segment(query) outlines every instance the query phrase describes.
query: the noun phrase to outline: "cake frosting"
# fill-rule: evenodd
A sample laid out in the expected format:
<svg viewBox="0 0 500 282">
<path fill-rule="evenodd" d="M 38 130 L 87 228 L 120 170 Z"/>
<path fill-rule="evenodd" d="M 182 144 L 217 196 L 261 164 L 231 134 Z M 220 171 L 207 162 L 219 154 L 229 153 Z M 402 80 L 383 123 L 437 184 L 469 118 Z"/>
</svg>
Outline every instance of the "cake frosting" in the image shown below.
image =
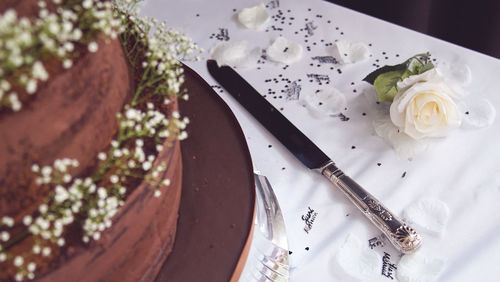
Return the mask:
<svg viewBox="0 0 500 282">
<path fill-rule="evenodd" d="M 22 107 L 0 108 L 0 210 L 0 280 L 20 280 L 37 278 L 43 281 L 112 281 L 126 278 L 131 281 L 150 281 L 154 279 L 172 249 L 175 237 L 182 183 L 182 164 L 179 139 L 183 139 L 182 130 L 187 121 L 180 118 L 176 99 L 179 93 L 167 93 L 174 89 L 178 76 L 157 96 L 152 95 L 156 88 L 143 89 L 143 73 L 148 69 L 145 65 L 132 66 L 130 54 L 145 61 L 148 46 L 136 49 L 135 38 L 119 39 L 110 31 L 94 30 L 84 42 L 71 42 L 70 65 L 46 52 L 36 63 L 42 66 L 47 78 L 35 82 L 36 87 L 15 85 L 15 73 L 0 76 L 1 82 L 8 81 L 17 93 Z M 1 2 L 0 12 L 2 16 L 8 13 L 10 21 L 36 18 L 38 13 L 59 12 L 57 0 L 49 3 L 25 0 Z M 101 17 L 111 6 L 107 1 L 74 1 L 66 4 L 79 5 L 85 9 L 101 9 Z M 139 101 L 137 92 L 145 97 Z"/>
</svg>

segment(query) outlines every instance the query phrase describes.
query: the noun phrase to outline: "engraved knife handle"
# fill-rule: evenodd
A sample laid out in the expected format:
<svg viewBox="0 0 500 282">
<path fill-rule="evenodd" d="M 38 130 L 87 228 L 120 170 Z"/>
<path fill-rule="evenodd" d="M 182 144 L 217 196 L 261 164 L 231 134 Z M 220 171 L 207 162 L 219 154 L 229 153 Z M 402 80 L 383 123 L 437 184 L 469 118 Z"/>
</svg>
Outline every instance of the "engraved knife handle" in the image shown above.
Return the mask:
<svg viewBox="0 0 500 282">
<path fill-rule="evenodd" d="M 417 250 L 421 244 L 421 238 L 417 232 L 396 216 L 394 215 L 381 203 L 352 179 L 346 175 L 331 161 L 321 168 L 321 173 L 325 176 L 349 198 L 363 213 L 372 223 L 384 233 L 397 250 L 403 253 L 411 253 Z"/>
</svg>

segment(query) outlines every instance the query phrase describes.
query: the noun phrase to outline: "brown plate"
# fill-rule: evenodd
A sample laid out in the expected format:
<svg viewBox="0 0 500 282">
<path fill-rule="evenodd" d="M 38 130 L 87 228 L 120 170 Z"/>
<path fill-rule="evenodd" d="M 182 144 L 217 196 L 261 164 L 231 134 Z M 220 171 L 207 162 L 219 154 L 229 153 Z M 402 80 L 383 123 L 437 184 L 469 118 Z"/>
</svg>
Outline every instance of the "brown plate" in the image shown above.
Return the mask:
<svg viewBox="0 0 500 282">
<path fill-rule="evenodd" d="M 244 135 L 235 117 L 229 108 L 212 88 L 194 71 L 185 66 L 185 86 L 189 92 L 190 100 L 180 102 L 180 110 L 183 116 L 189 117 L 190 121 L 187 129 L 189 137 L 181 143 L 183 166 L 183 184 L 176 238 L 173 250 L 157 276 L 157 281 L 228 281 L 238 277 L 247 256 L 253 225 L 255 202 L 255 189 L 252 163 Z"/>
</svg>

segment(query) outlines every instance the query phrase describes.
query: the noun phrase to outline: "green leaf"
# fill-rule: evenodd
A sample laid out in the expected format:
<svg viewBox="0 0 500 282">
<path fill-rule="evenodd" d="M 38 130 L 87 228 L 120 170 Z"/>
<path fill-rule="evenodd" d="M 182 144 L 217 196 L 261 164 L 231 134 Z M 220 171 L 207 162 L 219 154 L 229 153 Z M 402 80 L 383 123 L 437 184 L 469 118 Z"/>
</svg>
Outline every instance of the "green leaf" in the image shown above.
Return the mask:
<svg viewBox="0 0 500 282">
<path fill-rule="evenodd" d="M 392 102 L 397 93 L 398 93 L 397 82 L 401 81 L 403 76 L 407 75 L 406 73 L 406 69 L 399 69 L 401 70 L 396 70 L 383 73 L 377 76 L 373 84 L 378 94 L 378 101 L 387 101 Z"/>
<path fill-rule="evenodd" d="M 386 65 L 378 69 L 377 69 L 366 76 L 363 80 L 373 85 L 377 77 L 382 74 L 388 72 L 393 71 L 404 70 L 408 67 L 407 66 L 406 62 L 396 65 Z"/>
</svg>

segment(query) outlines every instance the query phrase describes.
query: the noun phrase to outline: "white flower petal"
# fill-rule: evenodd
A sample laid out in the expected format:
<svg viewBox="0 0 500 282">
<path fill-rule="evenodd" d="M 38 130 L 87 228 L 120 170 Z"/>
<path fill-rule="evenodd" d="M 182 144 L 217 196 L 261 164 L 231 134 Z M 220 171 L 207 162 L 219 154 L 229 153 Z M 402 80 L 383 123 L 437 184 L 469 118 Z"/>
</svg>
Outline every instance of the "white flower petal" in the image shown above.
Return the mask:
<svg viewBox="0 0 500 282">
<path fill-rule="evenodd" d="M 440 236 L 444 233 L 448 219 L 449 219 L 450 210 L 446 204 L 438 199 L 430 198 L 424 198 L 414 203 L 413 203 L 403 210 L 403 217 L 410 223 L 416 226 L 418 230 L 426 231 L 434 235 Z"/>
<path fill-rule="evenodd" d="M 341 92 L 333 87 L 331 87 L 320 91 L 316 93 L 312 92 L 308 92 L 300 96 L 301 102 L 306 105 L 308 109 L 312 111 L 314 114 L 319 113 L 318 117 L 325 115 L 333 115 L 338 114 L 345 109 L 347 104 L 345 95 Z"/>
<path fill-rule="evenodd" d="M 349 233 L 343 244 L 334 256 L 332 265 L 334 273 L 342 279 L 342 281 L 369 281 L 379 275 L 382 260 L 378 254 L 368 248 L 367 244 L 363 244 L 357 237 L 350 233 Z"/>
<path fill-rule="evenodd" d="M 226 42 L 220 42 L 215 45 L 215 47 L 210 50 L 210 54 L 212 58 L 216 60 L 219 66 L 226 65 L 234 67 L 245 67 L 249 65 L 251 61 L 256 61 L 257 57 L 260 56 L 260 49 L 258 48 L 251 49 L 246 41 L 228 41 Z"/>
<path fill-rule="evenodd" d="M 428 141 L 424 139 L 416 140 L 412 138 L 403 132 L 398 129 L 392 122 L 389 118 L 381 118 L 373 121 L 373 124 L 376 134 L 382 138 L 388 143 L 392 146 L 398 156 L 403 159 L 411 158 L 427 150 L 428 146 Z"/>
<path fill-rule="evenodd" d="M 240 23 L 244 26 L 249 29 L 262 29 L 269 20 L 269 15 L 263 3 L 249 8 L 242 9 L 238 15 L 238 19 Z"/>
<path fill-rule="evenodd" d="M 397 83 L 397 84 L 398 89 L 403 89 L 408 87 L 416 83 L 416 82 L 427 81 L 441 82 L 444 81 L 444 80 L 440 73 L 434 68 L 434 69 L 429 70 L 421 74 L 416 75 L 412 75 Z"/>
<path fill-rule="evenodd" d="M 298 61 L 302 58 L 303 49 L 301 45 L 291 41 L 281 36 L 280 35 L 267 49 L 267 55 L 270 60 L 280 63 L 288 64 L 288 65 Z"/>
<path fill-rule="evenodd" d="M 371 53 L 369 49 L 367 44 L 362 42 L 352 42 L 345 40 L 338 40 L 336 44 L 338 54 L 337 55 L 344 64 L 356 63 L 368 59 Z"/>
<path fill-rule="evenodd" d="M 496 110 L 489 100 L 485 99 L 470 99 L 467 101 L 460 105 L 463 115 L 463 127 L 472 129 L 479 128 L 484 128 L 490 126 L 495 121 L 496 115 Z"/>
<path fill-rule="evenodd" d="M 420 253 L 421 252 L 417 252 L 413 254 L 404 255 L 399 262 L 397 268 L 397 274 L 398 281 L 403 282 L 425 282 L 436 281 L 444 267 L 445 263 L 442 259 L 437 258 L 427 257 Z"/>
<path fill-rule="evenodd" d="M 449 62 L 444 61 L 437 63 L 436 68 L 439 73 L 445 78 L 445 80 L 453 82 L 458 84 L 462 86 L 469 86 L 472 81 L 472 75 L 470 67 L 467 64 L 460 62 L 449 63 Z"/>
</svg>

